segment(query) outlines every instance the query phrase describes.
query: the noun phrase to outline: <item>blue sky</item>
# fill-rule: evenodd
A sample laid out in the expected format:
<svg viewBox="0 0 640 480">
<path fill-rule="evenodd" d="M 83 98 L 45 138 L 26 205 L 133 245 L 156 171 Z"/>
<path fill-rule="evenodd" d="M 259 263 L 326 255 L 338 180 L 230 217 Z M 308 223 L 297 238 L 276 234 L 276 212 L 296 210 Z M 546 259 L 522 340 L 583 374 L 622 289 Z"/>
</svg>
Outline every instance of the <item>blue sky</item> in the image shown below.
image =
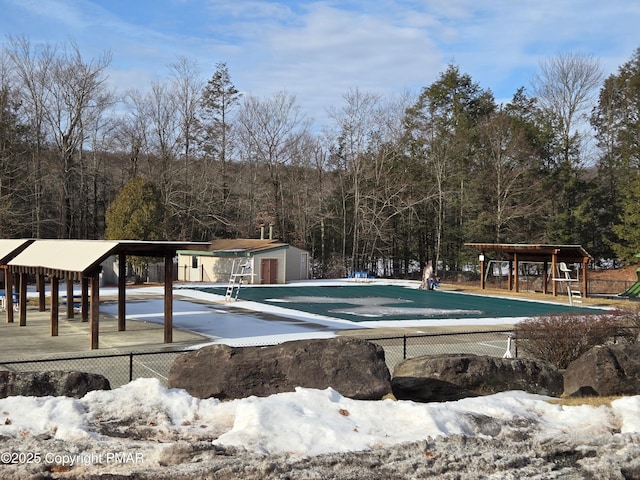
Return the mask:
<svg viewBox="0 0 640 480">
<path fill-rule="evenodd" d="M 197 61 L 204 80 L 212 76 L 217 62 L 226 61 L 234 84 L 243 92 L 265 97 L 282 90 L 296 95 L 297 102 L 310 117 L 322 118 L 327 107 L 340 107 L 344 95 L 350 88 L 386 95 L 408 91 L 416 93 L 436 80 L 439 74 L 452 62 L 484 88 L 490 88 L 499 101 L 507 101 L 520 86 L 527 87 L 542 58 L 570 52 L 589 54 L 599 59 L 606 75 L 613 73 L 640 47 L 640 2 L 633 0 L 394 0 L 298 1 L 210 0 L 0 0 L 0 31 L 3 43 L 8 35 L 27 37 L 33 43 L 59 43 L 74 39 L 87 59 L 100 56 L 107 49 L 113 54 L 109 81 L 122 92 L 133 87 L 145 91 L 153 82 L 168 78 L 168 66 L 182 55 Z"/>
</svg>

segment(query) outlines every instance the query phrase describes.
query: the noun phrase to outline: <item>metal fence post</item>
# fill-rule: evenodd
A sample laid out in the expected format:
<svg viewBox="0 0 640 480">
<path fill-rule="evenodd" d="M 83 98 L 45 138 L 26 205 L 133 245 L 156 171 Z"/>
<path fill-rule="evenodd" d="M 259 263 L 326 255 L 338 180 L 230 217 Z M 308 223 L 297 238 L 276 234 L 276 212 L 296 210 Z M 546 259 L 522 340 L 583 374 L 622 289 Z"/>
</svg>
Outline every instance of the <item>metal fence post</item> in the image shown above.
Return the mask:
<svg viewBox="0 0 640 480">
<path fill-rule="evenodd" d="M 405 334 L 403 337 L 403 359 L 406 360 L 407 358 L 407 337 Z"/>
<path fill-rule="evenodd" d="M 129 355 L 129 381 L 131 382 L 133 379 L 133 356 L 134 356 L 133 352 L 130 352 Z"/>
</svg>

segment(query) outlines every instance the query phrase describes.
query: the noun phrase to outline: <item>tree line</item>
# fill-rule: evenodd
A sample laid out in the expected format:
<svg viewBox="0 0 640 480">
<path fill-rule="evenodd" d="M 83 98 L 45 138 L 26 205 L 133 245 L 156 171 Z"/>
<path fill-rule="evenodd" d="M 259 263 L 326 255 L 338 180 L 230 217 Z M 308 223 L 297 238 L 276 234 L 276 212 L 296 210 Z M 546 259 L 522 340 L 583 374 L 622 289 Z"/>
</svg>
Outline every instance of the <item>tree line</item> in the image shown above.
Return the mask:
<svg viewBox="0 0 640 480">
<path fill-rule="evenodd" d="M 329 121 L 318 130 L 297 103 L 294 95 L 284 90 L 265 98 L 240 93 L 225 62 L 218 62 L 207 81 L 196 62 L 183 56 L 167 67 L 167 78 L 151 84 L 147 91 L 119 92 L 108 87 L 109 51 L 98 58 L 84 58 L 77 43 L 34 45 L 24 37 L 8 37 L 0 49 L 0 238 L 125 238 L 155 240 L 209 241 L 215 238 L 256 238 L 266 224 L 277 238 L 312 252 L 317 276 L 340 276 L 359 269 L 386 276 L 407 276 L 429 261 L 440 268 L 459 269 L 473 260 L 474 253 L 464 248 L 464 242 L 581 244 L 598 260 L 629 262 L 640 249 L 640 48 L 616 72 L 605 77 L 596 58 L 572 52 L 541 60 L 529 92 L 522 86 L 509 101 L 497 102 L 490 88 L 482 87 L 456 65 L 450 65 L 418 93 L 385 97 L 355 88 L 344 93 L 342 104 L 327 107 Z"/>
</svg>

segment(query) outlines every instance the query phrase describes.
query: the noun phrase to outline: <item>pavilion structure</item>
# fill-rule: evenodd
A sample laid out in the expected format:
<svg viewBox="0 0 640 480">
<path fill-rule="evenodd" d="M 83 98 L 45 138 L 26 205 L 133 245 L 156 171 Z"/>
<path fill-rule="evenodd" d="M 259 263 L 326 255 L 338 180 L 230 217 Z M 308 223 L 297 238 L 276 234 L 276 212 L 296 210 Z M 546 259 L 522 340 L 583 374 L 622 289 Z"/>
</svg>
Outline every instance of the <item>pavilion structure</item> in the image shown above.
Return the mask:
<svg viewBox="0 0 640 480">
<path fill-rule="evenodd" d="M 486 287 L 485 283 L 488 254 L 493 254 L 501 259 L 509 262 L 508 277 L 509 290 L 518 292 L 520 287 L 519 270 L 519 264 L 523 262 L 534 262 L 543 264 L 543 271 L 547 272 L 550 265 L 552 274 L 551 293 L 557 297 L 560 282 L 566 281 L 566 278 L 560 277 L 558 268 L 561 262 L 568 264 L 580 264 L 582 273 L 580 288 L 584 297 L 588 296 L 587 266 L 594 259 L 581 245 L 519 244 L 483 243 L 465 243 L 465 247 L 477 250 L 480 267 L 480 282 L 482 290 Z M 543 278 L 542 292 L 546 294 L 549 290 L 547 274 Z"/>
<path fill-rule="evenodd" d="M 14 283 L 17 283 L 18 314 L 20 326 L 27 326 L 27 285 L 30 278 L 35 278 L 39 297 L 38 304 L 40 312 L 46 310 L 44 279 L 50 281 L 51 336 L 58 336 L 59 310 L 59 281 L 65 281 L 67 294 L 66 302 L 67 318 L 74 318 L 74 283 L 80 283 L 81 292 L 78 298 L 83 322 L 90 321 L 90 349 L 97 349 L 99 344 L 99 296 L 101 265 L 108 258 L 114 256 L 118 257 L 118 331 L 126 331 L 126 256 L 164 258 L 164 343 L 173 343 L 173 282 L 174 258 L 179 250 L 207 250 L 211 244 L 207 242 L 188 242 L 107 240 L 44 240 L 25 239 L 21 240 L 0 240 L 0 267 L 4 272 L 4 296 L 7 323 L 14 323 Z"/>
</svg>

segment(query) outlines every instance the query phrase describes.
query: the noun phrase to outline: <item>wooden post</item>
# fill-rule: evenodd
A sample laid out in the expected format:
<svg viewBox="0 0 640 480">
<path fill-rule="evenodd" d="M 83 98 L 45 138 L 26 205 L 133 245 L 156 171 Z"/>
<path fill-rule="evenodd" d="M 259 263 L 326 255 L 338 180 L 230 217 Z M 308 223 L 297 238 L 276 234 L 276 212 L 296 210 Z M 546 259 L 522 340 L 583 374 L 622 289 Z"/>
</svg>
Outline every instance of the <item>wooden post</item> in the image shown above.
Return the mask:
<svg viewBox="0 0 640 480">
<path fill-rule="evenodd" d="M 514 267 L 514 290 L 515 292 L 519 292 L 519 264 L 518 255 L 515 251 L 513 255 Z"/>
<path fill-rule="evenodd" d="M 90 320 L 90 349 L 99 349 L 99 273 L 94 273 L 91 277 L 91 287 L 90 285 L 91 294 L 90 311 L 91 309 Z"/>
<path fill-rule="evenodd" d="M 10 270 L 5 270 L 5 296 L 6 315 L 7 323 L 14 323 L 13 304 L 13 274 Z"/>
<path fill-rule="evenodd" d="M 172 343 L 173 339 L 172 332 L 173 334 L 173 326 L 172 322 L 173 308 L 172 287 L 173 281 L 173 255 L 167 254 L 164 260 L 164 337 L 164 343 Z"/>
<path fill-rule="evenodd" d="M 81 280 L 81 322 L 89 322 L 89 300 L 88 296 L 89 290 L 89 281 L 87 277 L 83 276 Z"/>
<path fill-rule="evenodd" d="M 552 267 L 551 265 L 552 273 L 552 294 L 554 297 L 558 295 L 558 282 L 556 281 L 555 280 L 557 272 L 557 250 L 552 253 Z"/>
<path fill-rule="evenodd" d="M 45 287 L 44 274 L 40 273 L 36 277 L 38 296 L 38 308 L 40 312 L 44 312 L 46 309 L 46 296 Z"/>
<path fill-rule="evenodd" d="M 588 259 L 584 257 L 582 262 L 583 272 L 582 282 L 583 282 L 582 288 L 583 294 L 585 298 L 588 297 L 588 269 L 587 271 L 588 265 Z"/>
<path fill-rule="evenodd" d="M 126 331 L 126 254 L 120 253 L 118 257 L 118 327 L 118 331 Z"/>
<path fill-rule="evenodd" d="M 19 326 L 26 326 L 26 316 L 28 299 L 27 298 L 27 273 L 21 273 L 19 283 Z"/>
<path fill-rule="evenodd" d="M 51 310 L 50 314 L 51 332 L 51 336 L 58 336 L 59 312 L 59 281 L 58 277 L 52 276 L 51 279 Z"/>
<path fill-rule="evenodd" d="M 66 318 L 70 319 L 74 318 L 74 283 L 72 278 L 67 278 L 66 281 L 67 313 Z"/>
<path fill-rule="evenodd" d="M 484 252 L 481 252 L 479 256 L 480 270 L 480 285 L 482 290 L 484 290 L 486 286 L 485 275 L 486 277 L 486 269 L 485 256 Z"/>
</svg>

